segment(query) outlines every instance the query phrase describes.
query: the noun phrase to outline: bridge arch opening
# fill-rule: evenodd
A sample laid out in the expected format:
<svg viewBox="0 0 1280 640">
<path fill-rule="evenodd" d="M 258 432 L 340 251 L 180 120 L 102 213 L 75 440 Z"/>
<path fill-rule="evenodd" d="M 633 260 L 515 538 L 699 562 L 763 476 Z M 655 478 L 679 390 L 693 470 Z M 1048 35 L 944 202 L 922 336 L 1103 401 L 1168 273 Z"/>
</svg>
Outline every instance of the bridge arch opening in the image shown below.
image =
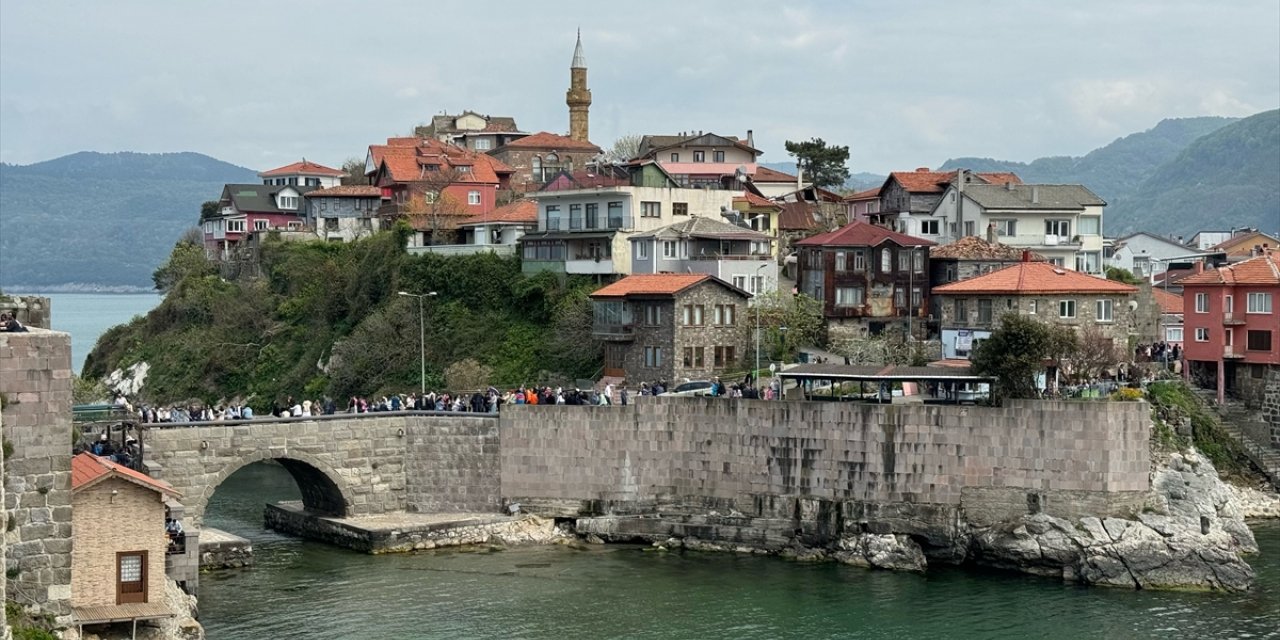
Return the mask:
<svg viewBox="0 0 1280 640">
<path fill-rule="evenodd" d="M 310 513 L 333 517 L 345 517 L 350 515 L 352 507 L 351 491 L 344 479 L 324 463 L 305 454 L 290 453 L 286 455 L 272 455 L 268 453 L 260 453 L 240 460 L 222 469 L 205 488 L 194 505 L 189 506 L 192 519 L 201 522 L 213 496 L 226 479 L 248 467 L 268 461 L 275 463 L 286 472 L 296 486 L 297 495 L 285 488 L 275 487 L 274 491 L 264 491 L 262 495 L 263 504 L 285 500 L 300 498 L 303 506 Z"/>
</svg>

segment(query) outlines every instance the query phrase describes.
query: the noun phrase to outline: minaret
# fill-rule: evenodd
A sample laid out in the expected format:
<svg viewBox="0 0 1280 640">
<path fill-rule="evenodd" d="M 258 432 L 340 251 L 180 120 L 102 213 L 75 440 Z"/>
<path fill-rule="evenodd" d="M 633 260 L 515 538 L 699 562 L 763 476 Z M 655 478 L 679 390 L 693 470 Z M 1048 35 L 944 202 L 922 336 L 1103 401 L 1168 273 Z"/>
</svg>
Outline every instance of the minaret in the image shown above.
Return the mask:
<svg viewBox="0 0 1280 640">
<path fill-rule="evenodd" d="M 589 141 L 588 111 L 591 103 L 591 93 L 587 86 L 587 71 L 579 28 L 576 46 L 571 65 L 571 85 L 566 95 L 566 102 L 569 108 L 570 121 L 569 136 L 573 140 L 585 142 Z"/>
</svg>

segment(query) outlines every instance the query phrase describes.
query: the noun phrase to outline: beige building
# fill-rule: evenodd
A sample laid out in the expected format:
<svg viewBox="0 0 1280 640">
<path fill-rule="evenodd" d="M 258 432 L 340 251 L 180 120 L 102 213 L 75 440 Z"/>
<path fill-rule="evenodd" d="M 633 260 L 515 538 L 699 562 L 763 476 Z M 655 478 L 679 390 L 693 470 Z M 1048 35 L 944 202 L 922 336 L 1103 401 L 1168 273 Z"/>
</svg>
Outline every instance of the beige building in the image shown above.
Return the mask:
<svg viewBox="0 0 1280 640">
<path fill-rule="evenodd" d="M 170 485 L 92 454 L 82 453 L 72 459 L 72 607 L 76 624 L 82 626 L 170 617 L 173 613 L 165 605 L 166 556 L 170 541 L 166 533 L 166 499 L 180 495 Z"/>
</svg>

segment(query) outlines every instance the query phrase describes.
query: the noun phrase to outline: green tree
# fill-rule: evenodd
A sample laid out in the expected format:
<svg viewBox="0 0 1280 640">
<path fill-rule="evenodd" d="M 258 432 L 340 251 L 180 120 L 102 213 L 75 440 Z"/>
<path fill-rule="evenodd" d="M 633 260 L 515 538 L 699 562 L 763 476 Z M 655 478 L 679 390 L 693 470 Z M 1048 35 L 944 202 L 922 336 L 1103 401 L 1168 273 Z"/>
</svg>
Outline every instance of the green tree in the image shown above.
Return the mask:
<svg viewBox="0 0 1280 640">
<path fill-rule="evenodd" d="M 611 162 L 618 163 L 622 163 L 630 160 L 636 158 L 639 154 L 642 136 L 635 134 L 627 134 L 616 139 L 613 144 L 608 150 L 604 152 L 605 159 Z"/>
<path fill-rule="evenodd" d="M 201 220 L 214 217 L 217 215 L 219 208 L 219 202 L 215 200 L 203 202 L 201 206 Z"/>
<path fill-rule="evenodd" d="M 743 339 L 745 360 L 754 367 L 756 321 L 758 312 L 760 332 L 761 359 L 792 360 L 801 346 L 824 347 L 826 341 L 821 302 L 807 295 L 773 291 L 756 296 L 754 303 L 747 311 L 750 315 L 745 318 Z"/>
<path fill-rule="evenodd" d="M 1034 319 L 1011 313 L 1001 318 L 1000 326 L 985 340 L 980 343 L 971 356 L 971 367 L 975 374 L 996 377 L 994 397 L 999 400 L 1010 398 L 1028 398 L 1036 396 L 1035 376 L 1049 364 L 1069 357 L 1076 349 L 1076 337 L 1070 328 L 1054 326 Z"/>
<path fill-rule="evenodd" d="M 344 161 L 341 168 L 344 174 L 341 179 L 341 184 L 346 185 L 358 185 L 367 183 L 367 179 L 365 175 L 365 162 L 361 158 L 353 156 Z"/>
<path fill-rule="evenodd" d="M 1140 285 L 1143 281 L 1128 270 L 1120 267 L 1106 267 L 1105 274 L 1107 279 L 1120 282 L 1131 285 Z"/>
<path fill-rule="evenodd" d="M 804 177 L 818 187 L 829 187 L 843 185 L 850 175 L 846 164 L 849 158 L 849 147 L 830 145 L 820 138 L 814 138 L 808 141 L 795 142 L 785 141 L 786 152 L 795 158 L 798 166 L 804 173 Z"/>
<path fill-rule="evenodd" d="M 184 238 L 175 245 L 168 260 L 155 271 L 152 276 L 155 287 L 158 291 L 166 293 L 182 280 L 189 277 L 199 277 L 216 273 L 216 269 L 206 256 L 203 246 L 197 243 L 190 242 L 188 238 Z"/>
</svg>

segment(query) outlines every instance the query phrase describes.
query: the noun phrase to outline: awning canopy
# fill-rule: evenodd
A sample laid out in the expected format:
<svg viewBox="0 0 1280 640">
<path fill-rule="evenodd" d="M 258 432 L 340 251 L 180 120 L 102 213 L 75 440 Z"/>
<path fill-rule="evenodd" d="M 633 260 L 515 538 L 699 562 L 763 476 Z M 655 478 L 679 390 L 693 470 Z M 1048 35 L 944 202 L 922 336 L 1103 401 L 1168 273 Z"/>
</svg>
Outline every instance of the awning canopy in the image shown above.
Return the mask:
<svg viewBox="0 0 1280 640">
<path fill-rule="evenodd" d="M 993 382 L 995 377 L 974 375 L 968 367 L 925 367 L 898 365 L 876 366 L 859 366 L 836 364 L 801 364 L 778 374 L 784 379 L 805 380 L 835 380 L 869 382 L 892 381 L 935 381 L 958 382 Z"/>
<path fill-rule="evenodd" d="M 90 606 L 72 606 L 72 612 L 75 624 L 82 625 L 102 624 L 173 617 L 174 613 L 163 603 L 131 603 L 127 604 Z"/>
<path fill-rule="evenodd" d="M 541 232 L 532 232 L 524 234 L 521 238 L 522 241 L 527 240 L 561 240 L 584 239 L 605 239 L 613 237 L 618 231 L 600 231 L 582 232 L 560 231 L 545 231 Z"/>
</svg>

